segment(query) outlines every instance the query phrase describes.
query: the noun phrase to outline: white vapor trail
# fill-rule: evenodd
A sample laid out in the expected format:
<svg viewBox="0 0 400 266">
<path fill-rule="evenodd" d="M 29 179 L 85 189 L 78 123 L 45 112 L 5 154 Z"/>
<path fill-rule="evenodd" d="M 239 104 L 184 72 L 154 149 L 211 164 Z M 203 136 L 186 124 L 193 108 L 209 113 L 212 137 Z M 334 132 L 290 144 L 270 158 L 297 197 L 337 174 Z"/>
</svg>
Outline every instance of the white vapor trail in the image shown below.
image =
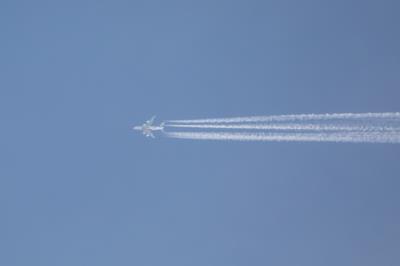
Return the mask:
<svg viewBox="0 0 400 266">
<path fill-rule="evenodd" d="M 214 140 L 237 141 L 302 141 L 325 142 L 352 142 L 356 143 L 358 142 L 381 143 L 400 143 L 400 134 L 396 133 L 366 132 L 328 133 L 324 132 L 320 133 L 244 133 L 210 132 L 169 132 L 165 135 L 171 138 L 202 140 Z"/>
<path fill-rule="evenodd" d="M 400 120 L 400 112 L 387 112 L 385 113 L 344 113 L 322 114 L 306 114 L 284 115 L 259 116 L 247 117 L 220 118 L 212 119 L 205 119 L 183 120 L 170 120 L 165 122 L 170 123 L 182 123 L 186 124 L 207 123 L 240 123 L 257 122 L 261 122 L 298 121 L 325 120 L 339 119 L 350 120 L 366 120 L 370 119 L 391 120 Z"/>
<path fill-rule="evenodd" d="M 363 113 L 321 114 L 281 115 L 269 116 L 242 117 L 230 118 L 185 120 L 174 120 L 166 121 L 165 129 L 172 128 L 177 132 L 165 132 L 166 136 L 173 138 L 205 140 L 226 140 L 249 141 L 307 141 L 350 142 L 389 143 L 400 143 L 400 112 L 394 112 L 392 113 Z"/>
<path fill-rule="evenodd" d="M 400 132 L 400 127 L 398 128 L 390 126 L 360 125 L 355 125 L 351 126 L 330 124 L 325 125 L 321 124 L 295 124 L 291 123 L 271 124 L 263 124 L 257 123 L 259 124 L 166 124 L 165 127 L 180 128 L 187 128 L 210 129 L 237 129 L 260 130 L 291 130 L 295 131 L 299 130 L 308 131 L 394 131 L 399 130 Z"/>
</svg>

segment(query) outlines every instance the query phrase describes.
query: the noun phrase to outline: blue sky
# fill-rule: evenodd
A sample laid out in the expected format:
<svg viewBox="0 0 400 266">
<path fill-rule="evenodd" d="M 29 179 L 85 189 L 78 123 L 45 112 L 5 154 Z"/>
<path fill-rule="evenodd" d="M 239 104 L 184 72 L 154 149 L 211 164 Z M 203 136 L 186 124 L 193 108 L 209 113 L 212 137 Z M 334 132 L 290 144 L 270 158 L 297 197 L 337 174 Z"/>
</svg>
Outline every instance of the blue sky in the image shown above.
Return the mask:
<svg viewBox="0 0 400 266">
<path fill-rule="evenodd" d="M 147 139 L 129 129 L 156 114 L 159 120 L 273 114 L 351 112 L 399 112 L 400 57 L 399 2 L 395 1 L 121 1 L 5 1 L 0 2 L 0 116 L 2 123 L 0 134 L 0 265 L 266 265 L 399 265 L 400 213 L 399 146 L 387 144 L 287 143 L 243 143 L 181 140 L 161 138 Z"/>
</svg>

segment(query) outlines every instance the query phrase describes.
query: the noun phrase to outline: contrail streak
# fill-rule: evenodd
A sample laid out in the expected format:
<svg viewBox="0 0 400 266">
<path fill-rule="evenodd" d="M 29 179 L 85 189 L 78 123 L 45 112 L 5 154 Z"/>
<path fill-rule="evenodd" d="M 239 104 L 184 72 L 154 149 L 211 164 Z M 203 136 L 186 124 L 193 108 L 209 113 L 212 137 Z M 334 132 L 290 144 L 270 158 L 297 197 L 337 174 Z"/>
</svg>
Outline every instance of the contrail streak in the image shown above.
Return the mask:
<svg viewBox="0 0 400 266">
<path fill-rule="evenodd" d="M 400 112 L 387 112 L 385 113 L 353 113 L 331 114 L 304 114 L 244 117 L 223 118 L 213 119 L 179 120 L 174 120 L 166 121 L 165 125 L 165 129 L 171 129 L 176 132 L 172 132 L 164 131 L 167 137 L 183 139 L 208 140 L 251 141 L 283 141 L 348 142 L 385 143 L 400 143 Z"/>
<path fill-rule="evenodd" d="M 277 124 L 263 124 L 257 123 L 259 124 L 166 124 L 165 127 L 180 128 L 187 128 L 210 129 L 238 129 L 245 130 L 243 129 L 254 130 L 290 130 L 297 131 L 301 130 L 306 131 L 400 131 L 400 127 L 379 126 L 371 125 L 356 125 L 352 126 L 338 125 L 333 124 L 329 125 L 317 124 Z"/>
<path fill-rule="evenodd" d="M 257 116 L 249 117 L 218 118 L 214 119 L 205 119 L 183 120 L 170 120 L 165 122 L 170 123 L 182 123 L 186 124 L 209 123 L 237 123 L 260 122 L 265 122 L 294 121 L 292 122 L 301 121 L 324 120 L 371 120 L 369 119 L 389 120 L 387 121 L 394 120 L 399 121 L 400 117 L 400 112 L 389 112 L 385 113 L 345 113 L 323 114 L 308 114 L 286 115 Z"/>
<path fill-rule="evenodd" d="M 329 133 L 237 133 L 215 132 L 170 132 L 165 134 L 166 136 L 172 138 L 184 139 L 207 140 L 243 141 L 297 141 L 304 142 L 302 141 L 323 142 L 350 142 L 357 143 L 361 142 L 374 143 L 400 143 L 400 136 L 398 133 L 364 132 Z"/>
</svg>

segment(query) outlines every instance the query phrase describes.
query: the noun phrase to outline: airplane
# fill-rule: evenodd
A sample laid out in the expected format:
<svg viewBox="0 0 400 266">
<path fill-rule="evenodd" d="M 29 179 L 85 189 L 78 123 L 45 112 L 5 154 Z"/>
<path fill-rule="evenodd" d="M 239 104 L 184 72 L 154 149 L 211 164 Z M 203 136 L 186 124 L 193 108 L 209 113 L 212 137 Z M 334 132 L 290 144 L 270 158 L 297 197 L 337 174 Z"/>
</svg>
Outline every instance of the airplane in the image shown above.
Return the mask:
<svg viewBox="0 0 400 266">
<path fill-rule="evenodd" d="M 160 126 L 153 126 L 154 121 L 156 116 L 153 116 L 152 118 L 147 121 L 141 126 L 136 126 L 132 128 L 135 130 L 142 131 L 142 132 L 146 137 L 150 137 L 154 138 L 153 130 L 154 131 L 163 131 L 165 122 L 161 123 Z"/>
</svg>

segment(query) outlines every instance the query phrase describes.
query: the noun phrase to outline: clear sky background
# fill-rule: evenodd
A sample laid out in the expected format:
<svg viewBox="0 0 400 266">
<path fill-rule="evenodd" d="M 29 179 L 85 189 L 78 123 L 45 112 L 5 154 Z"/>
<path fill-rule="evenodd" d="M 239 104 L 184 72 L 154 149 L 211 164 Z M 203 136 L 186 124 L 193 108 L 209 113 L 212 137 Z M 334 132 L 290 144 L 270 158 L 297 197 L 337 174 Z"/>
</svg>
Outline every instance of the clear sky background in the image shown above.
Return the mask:
<svg viewBox="0 0 400 266">
<path fill-rule="evenodd" d="M 294 143 L 246 143 L 182 140 L 162 138 L 148 139 L 129 129 L 156 114 L 157 120 L 300 113 L 377 112 L 400 111 L 400 2 L 360 0 L 192 1 L 15 1 L 2 0 L 0 7 L 0 265 L 141 265 L 201 266 L 312 265 L 400 265 L 400 145 L 384 144 Z"/>
</svg>

